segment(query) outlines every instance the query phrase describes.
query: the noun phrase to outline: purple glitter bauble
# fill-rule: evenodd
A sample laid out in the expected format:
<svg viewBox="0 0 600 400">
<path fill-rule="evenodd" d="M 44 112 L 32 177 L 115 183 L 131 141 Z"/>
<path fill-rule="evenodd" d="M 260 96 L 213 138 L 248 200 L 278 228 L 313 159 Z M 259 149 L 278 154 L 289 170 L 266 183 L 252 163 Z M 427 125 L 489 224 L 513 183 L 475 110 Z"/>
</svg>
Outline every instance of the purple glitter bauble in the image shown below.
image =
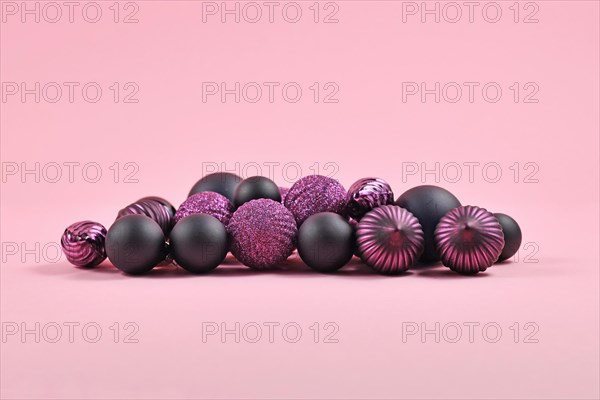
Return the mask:
<svg viewBox="0 0 600 400">
<path fill-rule="evenodd" d="M 500 255 L 504 246 L 504 238 L 501 224 L 494 215 L 483 208 L 472 206 L 461 206 L 450 211 L 441 218 L 435 230 L 435 239 L 437 248 L 440 254 L 443 265 L 456 272 L 467 274 L 473 274 L 484 271 L 494 263 Z"/>
<path fill-rule="evenodd" d="M 331 178 L 319 175 L 312 175 L 301 178 L 293 185 L 285 196 L 285 205 L 292 213 L 299 227 L 309 216 L 322 212 L 331 212 L 343 214 L 346 202 L 347 193 L 343 186 L 336 180 Z"/>
<path fill-rule="evenodd" d="M 381 178 L 363 178 L 357 181 L 349 188 L 347 198 L 346 211 L 346 215 L 359 221 L 366 213 L 379 206 L 393 204 L 394 202 L 394 194 L 389 184 Z"/>
<path fill-rule="evenodd" d="M 227 197 L 215 192 L 200 192 L 190 196 L 181 204 L 176 213 L 174 218 L 176 223 L 187 216 L 194 214 L 207 214 L 216 218 L 224 225 L 227 226 L 234 211 L 234 207 Z"/>
<path fill-rule="evenodd" d="M 360 221 L 356 232 L 357 238 L 357 245 L 361 259 L 369 266 L 379 272 L 388 274 L 397 273 L 405 271 L 417 261 L 424 249 L 424 234 L 421 226 L 417 218 L 407 210 L 395 205 L 384 205 L 374 209 L 366 214 Z"/>
<path fill-rule="evenodd" d="M 107 231 L 105 227 L 97 222 L 89 221 L 82 221 L 73 224 L 66 228 L 61 238 L 61 245 L 64 253 L 68 261 L 77 266 L 88 267 L 92 267 L 96 266 L 106 259 L 105 242 Z"/>
<path fill-rule="evenodd" d="M 288 188 L 283 187 L 279 187 L 280 192 L 281 196 L 281 203 L 284 204 L 286 196 L 290 189 Z"/>
<path fill-rule="evenodd" d="M 167 237 L 174 224 L 173 217 L 174 219 L 175 211 L 173 205 L 166 200 L 159 197 L 151 196 L 153 197 L 144 197 L 122 209 L 118 213 L 116 220 L 127 215 L 137 214 L 146 216 L 157 222 Z"/>
<path fill-rule="evenodd" d="M 242 264 L 255 269 L 265 269 L 285 260 L 291 255 L 295 247 L 297 234 L 296 223 L 292 214 L 280 203 L 270 199 L 256 199 L 245 203 L 235 211 L 227 227 L 231 242 L 231 252 Z"/>
</svg>

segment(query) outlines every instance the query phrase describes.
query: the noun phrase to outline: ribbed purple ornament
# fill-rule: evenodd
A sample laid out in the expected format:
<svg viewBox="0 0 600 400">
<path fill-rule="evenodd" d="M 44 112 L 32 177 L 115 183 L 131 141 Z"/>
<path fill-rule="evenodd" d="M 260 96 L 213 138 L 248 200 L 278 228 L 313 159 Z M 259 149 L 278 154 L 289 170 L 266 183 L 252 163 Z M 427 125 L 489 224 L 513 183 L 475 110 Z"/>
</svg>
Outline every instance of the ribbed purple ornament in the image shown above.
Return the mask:
<svg viewBox="0 0 600 400">
<path fill-rule="evenodd" d="M 394 202 L 394 195 L 390 186 L 384 179 L 368 177 L 357 181 L 349 188 L 347 198 L 346 211 L 346 215 L 359 221 L 366 213 L 379 206 L 393 204 Z"/>
<path fill-rule="evenodd" d="M 395 205 L 384 205 L 374 209 L 366 214 L 360 221 L 356 232 L 358 251 L 363 262 L 377 271 L 383 273 L 397 273 L 405 271 L 416 262 L 424 250 L 424 234 L 417 218 L 407 210 Z"/>
<path fill-rule="evenodd" d="M 234 207 L 227 197 L 215 192 L 209 192 L 208 191 L 194 194 L 187 198 L 180 206 L 175 214 L 175 223 L 188 216 L 194 214 L 208 214 L 218 219 L 223 225 L 227 226 L 234 210 Z"/>
<path fill-rule="evenodd" d="M 173 220 L 175 213 L 174 207 L 166 200 L 159 197 L 152 196 L 142 198 L 122 209 L 118 213 L 116 220 L 127 215 L 137 214 L 144 215 L 154 220 L 161 228 L 167 237 L 174 224 Z"/>
<path fill-rule="evenodd" d="M 437 225 L 434 235 L 437 248 L 440 254 L 443 265 L 458 273 L 473 274 L 484 271 L 488 268 L 497 260 L 501 253 L 504 245 L 504 237 L 501 225 L 495 216 L 483 208 L 472 206 L 461 206 L 452 210 L 442 217 Z"/>
<path fill-rule="evenodd" d="M 92 267 L 96 266 L 106 259 L 105 242 L 107 231 L 105 227 L 99 223 L 87 220 L 75 223 L 66 228 L 61 238 L 61 245 L 64 253 L 68 261 L 74 265 L 84 267 Z"/>
<path fill-rule="evenodd" d="M 287 259 L 292 253 L 296 245 L 297 233 L 296 223 L 291 212 L 280 203 L 270 199 L 256 199 L 243 204 L 235 211 L 227 227 L 231 242 L 231 252 L 240 262 L 249 267 L 260 270 L 268 268 Z"/>
<path fill-rule="evenodd" d="M 331 212 L 343 214 L 346 202 L 347 193 L 343 186 L 335 179 L 319 175 L 312 175 L 301 178 L 293 185 L 285 196 L 285 205 L 292 213 L 299 227 L 309 216 L 322 212 Z"/>
</svg>

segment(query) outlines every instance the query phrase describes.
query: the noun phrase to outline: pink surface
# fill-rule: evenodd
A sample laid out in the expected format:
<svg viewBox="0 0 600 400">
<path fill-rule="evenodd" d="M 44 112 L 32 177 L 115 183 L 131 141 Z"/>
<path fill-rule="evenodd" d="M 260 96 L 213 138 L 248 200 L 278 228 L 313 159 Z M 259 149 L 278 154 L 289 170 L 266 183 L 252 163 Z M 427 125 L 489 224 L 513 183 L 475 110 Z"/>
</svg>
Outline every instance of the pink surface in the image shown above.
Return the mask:
<svg viewBox="0 0 600 400">
<path fill-rule="evenodd" d="M 316 24 L 313 2 L 297 2 L 303 13 L 297 24 L 282 19 L 280 3 L 270 24 L 266 6 L 262 6 L 263 19 L 255 23 L 205 14 L 215 4 L 189 1 L 121 1 L 117 21 L 112 1 L 98 1 L 103 14 L 96 24 L 82 18 L 83 1 L 74 11 L 72 24 L 64 5 L 60 21 L 51 23 L 56 11 L 46 7 L 38 22 L 18 8 L 37 4 L 3 1 L 0 34 L 2 191 L 1 196 L 1 397 L 6 399 L 57 398 L 599 398 L 599 377 L 599 6 L 597 1 L 544 1 L 519 3 L 516 23 L 513 2 L 497 2 L 503 13 L 497 23 L 486 22 L 496 14 L 487 2 L 478 3 L 471 24 L 464 5 L 460 22 L 450 23 L 456 12 L 446 7 L 437 24 L 431 15 L 411 14 L 422 2 L 362 1 L 321 2 Z M 193 276 L 168 268 L 140 278 L 125 277 L 106 263 L 92 272 L 75 268 L 54 252 L 63 229 L 74 221 L 91 218 L 109 226 L 120 208 L 145 195 L 160 195 L 179 205 L 195 181 L 215 166 L 248 176 L 262 173 L 288 188 L 299 174 L 332 174 L 346 186 L 369 174 L 389 180 L 396 194 L 424 182 L 448 187 L 461 201 L 513 216 L 522 226 L 524 241 L 517 261 L 497 265 L 475 278 L 461 277 L 438 265 L 393 278 L 374 275 L 356 261 L 335 277 L 309 273 L 296 256 L 274 273 L 255 273 L 231 260 L 208 276 Z M 222 82 L 247 88 L 236 104 L 234 97 L 207 94 Z M 207 334 L 224 322 L 231 330 L 239 322 L 241 339 Z M 441 97 L 410 95 L 423 81 L 430 90 L 440 81 Z M 40 96 L 12 94 L 23 81 L 30 90 L 40 81 Z M 80 88 L 93 81 L 102 89 L 102 97 L 93 104 L 94 84 L 84 100 Z M 411 334 L 416 329 L 435 329 L 438 322 L 440 336 Z M 272 344 L 265 323 L 278 322 Z M 40 323 L 38 344 L 34 332 L 21 337 L 22 328 L 34 329 Z M 278 82 L 271 103 L 265 82 Z M 302 329 L 302 339 L 290 344 L 295 325 Z M 66 325 L 79 322 L 71 343 Z M 303 91 L 299 102 L 289 101 L 298 85 Z M 262 328 L 263 337 L 253 343 L 255 323 Z M 252 104 L 257 85 L 263 88 L 263 98 Z M 102 328 L 102 337 L 93 344 L 94 326 Z M 462 99 L 453 103 L 457 85 L 463 89 Z M 499 86 L 503 94 L 497 102 L 489 101 Z M 123 23 L 124 18 L 135 11 L 136 23 Z M 279 90 L 291 81 L 287 101 Z M 62 98 L 54 103 L 56 86 L 62 86 Z M 470 341 L 468 323 L 479 323 Z M 492 344 L 497 326 L 502 329 L 502 337 Z M 322 23 L 333 12 L 338 23 Z M 294 18 L 294 9 L 287 5 L 286 19 Z M 438 164 L 440 173 L 422 173 Z M 456 326 L 462 327 L 462 337 L 455 341 Z M 62 336 L 55 340 L 56 326 L 62 327 Z M 314 82 L 321 89 L 316 103 Z M 88 5 L 86 19 L 95 17 Z M 75 88 L 70 102 L 68 84 Z M 475 88 L 470 102 L 468 84 Z M 115 321 L 120 334 L 115 344 Z M 80 329 L 89 322 L 87 336 Z"/>
</svg>

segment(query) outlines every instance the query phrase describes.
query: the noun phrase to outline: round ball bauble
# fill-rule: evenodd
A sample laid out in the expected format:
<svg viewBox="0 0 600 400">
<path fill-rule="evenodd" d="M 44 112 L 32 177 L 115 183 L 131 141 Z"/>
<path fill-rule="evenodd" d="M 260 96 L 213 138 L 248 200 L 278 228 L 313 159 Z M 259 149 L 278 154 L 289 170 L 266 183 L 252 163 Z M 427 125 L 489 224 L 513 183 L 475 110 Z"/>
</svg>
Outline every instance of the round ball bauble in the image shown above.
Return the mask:
<svg viewBox="0 0 600 400">
<path fill-rule="evenodd" d="M 165 259 L 166 253 L 165 237 L 161 228 L 155 221 L 145 215 L 133 214 L 118 218 L 109 229 L 106 238 L 106 252 L 113 265 L 124 272 L 130 274 L 140 274 L 148 272 L 155 266 Z"/>
<path fill-rule="evenodd" d="M 201 192 L 192 195 L 185 200 L 176 211 L 174 218 L 175 223 L 177 223 L 185 217 L 195 214 L 207 214 L 216 218 L 223 224 L 226 226 L 230 219 L 234 210 L 233 204 L 224 196 L 215 192 Z"/>
<path fill-rule="evenodd" d="M 235 211 L 227 227 L 230 238 L 230 250 L 237 259 L 245 265 L 255 269 L 266 269 L 286 260 L 293 251 L 296 243 L 297 227 L 292 214 L 280 203 L 270 199 L 257 199 L 245 203 Z"/>
<path fill-rule="evenodd" d="M 242 178 L 235 174 L 223 172 L 220 172 L 207 175 L 201 179 L 193 186 L 188 195 L 188 197 L 196 193 L 209 191 L 218 193 L 228 198 L 233 204 L 233 198 L 236 187 L 242 180 Z"/>
<path fill-rule="evenodd" d="M 494 215 L 501 224 L 503 232 L 505 244 L 499 257 L 498 262 L 506 260 L 512 257 L 519 250 L 522 240 L 522 233 L 519 225 L 513 218 L 505 214 L 499 213 L 495 213 Z"/>
<path fill-rule="evenodd" d="M 343 215 L 346 202 L 347 193 L 343 186 L 335 179 L 319 175 L 311 175 L 302 178 L 296 182 L 294 184 L 287 193 L 285 197 L 285 205 L 292 213 L 299 227 L 309 216 L 322 212 L 331 212 Z"/>
<path fill-rule="evenodd" d="M 226 229 L 222 223 L 216 218 L 206 214 L 193 214 L 182 219 L 176 224 L 171 233 L 170 240 L 170 251 L 176 263 L 183 268 L 192 273 L 204 273 L 210 271 L 215 268 L 224 260 L 228 250 L 228 241 Z"/>
<path fill-rule="evenodd" d="M 270 199 L 281 203 L 281 194 L 278 186 L 271 180 L 265 177 L 259 176 L 255 176 L 246 179 L 239 183 L 234 194 L 234 205 L 236 209 L 246 202 L 257 199 Z"/>
<path fill-rule="evenodd" d="M 377 207 L 394 203 L 394 196 L 391 187 L 385 180 L 378 178 L 362 178 L 351 185 L 348 191 L 348 197 L 346 207 L 346 215 L 358 221 L 368 212 Z"/>
<path fill-rule="evenodd" d="M 405 192 L 397 199 L 396 204 L 401 207 L 406 209 L 416 217 L 421 225 L 424 233 L 424 250 L 422 255 L 419 260 L 424 263 L 438 262 L 440 258 L 434 240 L 434 233 L 436 226 L 441 218 L 451 210 L 461 205 L 458 199 L 450 192 L 440 187 L 429 185 L 424 185 L 415 187 Z"/>
<path fill-rule="evenodd" d="M 330 212 L 325 212 L 312 215 L 306 219 L 299 229 L 298 238 L 298 252 L 303 261 L 310 267 L 315 270 L 321 272 L 332 272 L 346 265 L 353 256 L 355 239 L 354 230 L 347 220 L 343 217 L 337 214 Z"/>
</svg>

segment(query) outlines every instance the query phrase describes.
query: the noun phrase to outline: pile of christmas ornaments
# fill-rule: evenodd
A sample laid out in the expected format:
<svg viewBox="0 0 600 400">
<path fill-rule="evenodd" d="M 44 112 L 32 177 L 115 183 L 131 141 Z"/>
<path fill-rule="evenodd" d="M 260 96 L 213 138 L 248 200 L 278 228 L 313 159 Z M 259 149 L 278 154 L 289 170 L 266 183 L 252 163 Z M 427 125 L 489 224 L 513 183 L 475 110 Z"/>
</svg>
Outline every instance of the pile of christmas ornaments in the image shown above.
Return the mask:
<svg viewBox="0 0 600 400">
<path fill-rule="evenodd" d="M 520 226 L 508 215 L 490 212 L 477 206 L 463 206 L 453 194 L 441 187 L 426 185 L 413 188 L 404 193 L 396 200 L 389 184 L 380 178 L 363 178 L 353 184 L 348 191 L 335 179 L 319 175 L 304 176 L 289 189 L 281 188 L 265 177 L 241 178 L 231 173 L 216 173 L 204 177 L 194 185 L 187 199 L 176 209 L 167 201 L 158 197 L 145 197 L 120 210 L 115 221 L 107 231 L 100 223 L 85 221 L 73 224 L 64 231 L 61 242 L 66 257 L 74 265 L 93 268 L 108 257 L 112 264 L 127 274 L 143 274 L 155 267 L 173 262 L 191 273 L 207 273 L 221 264 L 229 251 L 243 264 L 253 269 L 262 270 L 275 266 L 286 260 L 297 248 L 299 256 L 311 268 L 320 272 L 332 272 L 342 268 L 355 255 L 375 271 L 385 274 L 402 273 L 417 263 L 430 264 L 441 260 L 443 265 L 458 273 L 473 274 L 484 271 L 496 262 L 506 260 L 516 253 L 521 243 Z"/>
</svg>

